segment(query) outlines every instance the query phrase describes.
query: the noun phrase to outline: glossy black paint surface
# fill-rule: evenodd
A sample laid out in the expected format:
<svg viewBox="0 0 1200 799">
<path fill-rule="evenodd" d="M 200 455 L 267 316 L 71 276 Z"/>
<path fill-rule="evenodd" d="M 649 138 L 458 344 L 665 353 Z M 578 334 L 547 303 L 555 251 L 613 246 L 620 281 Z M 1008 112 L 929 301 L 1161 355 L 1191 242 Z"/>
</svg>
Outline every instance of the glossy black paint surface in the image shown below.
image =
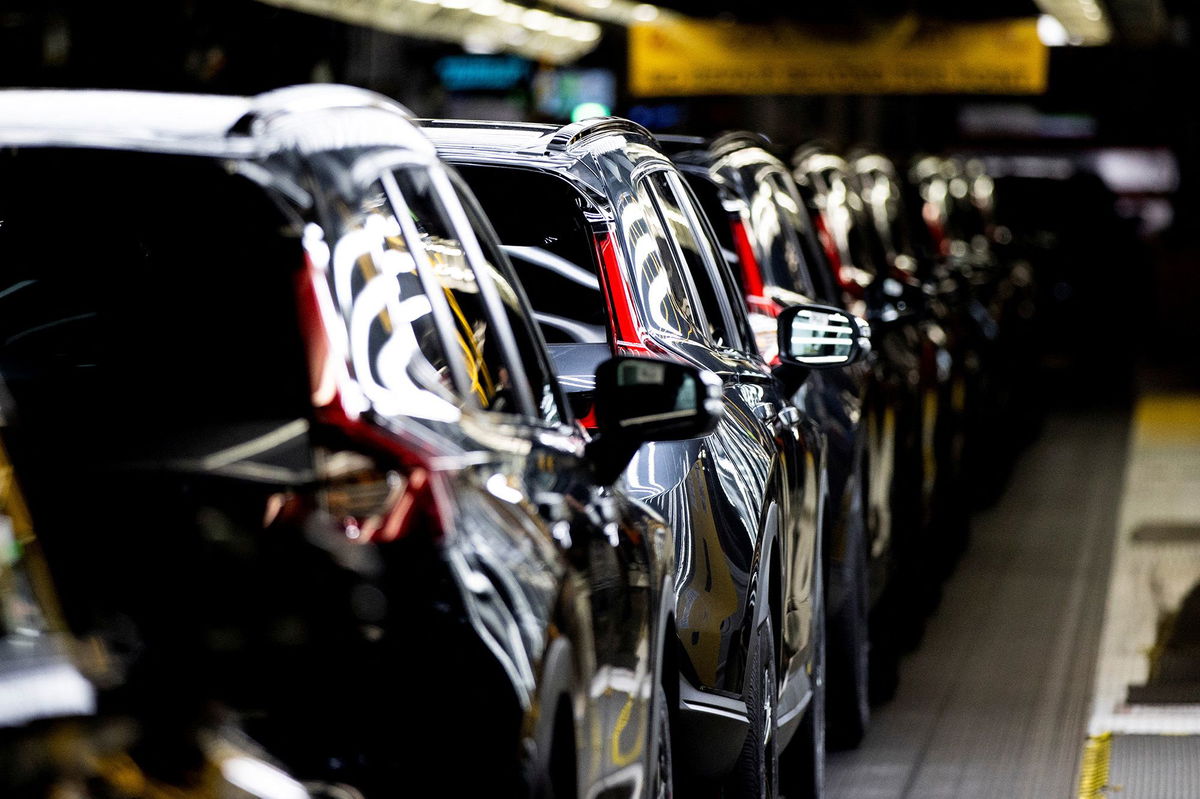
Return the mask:
<svg viewBox="0 0 1200 799">
<path fill-rule="evenodd" d="M 725 417 L 710 436 L 685 442 L 649 443 L 637 453 L 626 474 L 626 489 L 661 512 L 676 532 L 677 564 L 674 611 L 684 679 L 719 697 L 741 698 L 748 647 L 762 613 L 775 613 L 781 659 L 780 715 L 801 710 L 809 698 L 808 669 L 812 655 L 814 620 L 820 601 L 813 593 L 816 546 L 824 500 L 824 454 L 816 427 L 787 404 L 766 364 L 756 354 L 744 312 L 730 303 L 737 290 L 711 244 L 703 254 L 708 272 L 681 281 L 711 279 L 717 288 L 725 339 L 719 345 L 697 327 L 684 323 L 696 298 L 673 293 L 664 274 L 680 266 L 655 205 L 645 199 L 644 181 L 653 175 L 672 176 L 677 172 L 645 132 L 624 123 L 602 123 L 590 133 L 587 124 L 559 130 L 544 126 L 474 126 L 470 123 L 434 122 L 425 124 L 443 157 L 460 166 L 488 211 L 496 214 L 515 201 L 505 176 L 534 170 L 570 185 L 595 242 L 615 242 L 612 265 L 603 263 L 597 254 L 591 262 L 574 264 L 600 278 L 598 297 L 609 311 L 608 345 L 615 351 L 642 351 L 687 362 L 714 372 L 723 380 Z M 558 366 L 587 364 L 594 344 L 565 343 L 555 359 Z M 521 219 L 511 223 L 514 232 L 537 213 L 536 196 L 523 196 Z M 564 383 L 587 390 L 586 376 L 564 376 Z M 617 316 L 628 314 L 632 329 L 623 329 Z M 505 222 L 497 222 L 502 241 L 505 237 Z"/>
<path fill-rule="evenodd" d="M 895 446 L 889 429 L 880 418 L 868 415 L 868 365 L 858 364 L 842 369 L 810 370 L 792 401 L 816 422 L 826 439 L 830 505 L 824 529 L 829 613 L 839 613 L 848 593 L 857 589 L 868 576 L 856 574 L 853 547 L 863 547 L 875 565 L 874 596 L 879 597 L 885 584 L 891 542 L 889 494 L 890 455 Z M 762 140 L 747 134 L 726 136 L 717 141 L 680 138 L 669 143 L 674 157 L 699 192 L 707 191 L 719 198 L 725 215 L 714 224 L 743 224 L 763 278 L 764 300 L 780 308 L 821 301 L 840 306 L 843 300 L 833 290 L 811 219 L 800 197 L 788 191 L 794 188 L 785 166 L 766 150 Z M 756 308 L 760 326 L 767 327 L 775 319 Z M 873 490 L 876 475 L 883 490 Z M 731 253 L 736 264 L 739 253 Z"/>
</svg>

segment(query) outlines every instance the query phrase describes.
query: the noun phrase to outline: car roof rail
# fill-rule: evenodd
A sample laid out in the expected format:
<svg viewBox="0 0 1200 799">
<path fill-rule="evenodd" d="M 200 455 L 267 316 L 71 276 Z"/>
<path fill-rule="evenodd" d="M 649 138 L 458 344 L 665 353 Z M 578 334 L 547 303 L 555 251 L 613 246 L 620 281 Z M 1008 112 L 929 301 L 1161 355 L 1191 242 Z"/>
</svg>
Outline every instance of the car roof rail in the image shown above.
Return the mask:
<svg viewBox="0 0 1200 799">
<path fill-rule="evenodd" d="M 546 147 L 546 154 L 563 153 L 591 138 L 610 133 L 631 133 L 653 139 L 653 135 L 644 127 L 635 122 L 619 117 L 599 117 L 565 125 L 555 131 Z"/>
<path fill-rule="evenodd" d="M 797 167 L 804 161 L 811 159 L 829 160 L 836 164 L 844 161 L 830 142 L 820 139 L 814 139 L 798 147 L 793 154 L 791 161 L 793 166 Z"/>
<path fill-rule="evenodd" d="M 710 147 L 715 156 L 736 149 L 751 147 L 760 148 L 769 151 L 774 145 L 770 138 L 760 132 L 746 131 L 731 131 L 720 134 L 712 142 Z"/>
<path fill-rule="evenodd" d="M 280 114 L 300 112 L 330 110 L 340 108 L 372 108 L 392 112 L 411 120 L 414 116 L 405 106 L 386 96 L 363 88 L 340 84 L 306 84 L 280 88 L 257 94 L 250 98 L 251 106 L 248 112 L 230 128 L 227 135 L 250 135 L 255 122 Z"/>
</svg>

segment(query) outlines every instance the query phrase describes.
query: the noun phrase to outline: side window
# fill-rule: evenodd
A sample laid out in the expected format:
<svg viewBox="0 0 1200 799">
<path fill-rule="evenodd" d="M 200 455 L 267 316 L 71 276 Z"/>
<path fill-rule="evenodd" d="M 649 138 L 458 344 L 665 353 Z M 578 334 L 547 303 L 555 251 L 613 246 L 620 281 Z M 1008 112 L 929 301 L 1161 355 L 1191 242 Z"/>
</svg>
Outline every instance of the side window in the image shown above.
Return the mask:
<svg viewBox="0 0 1200 799">
<path fill-rule="evenodd" d="M 667 171 L 659 171 L 650 174 L 643 181 L 661 215 L 676 256 L 687 271 L 702 307 L 706 332 L 710 341 L 719 346 L 730 346 L 731 338 L 728 333 L 720 305 L 709 278 L 708 265 L 702 250 L 702 244 L 669 181 Z"/>
<path fill-rule="evenodd" d="M 754 352 L 754 334 L 751 328 L 742 290 L 731 263 L 721 255 L 719 239 L 714 233 L 714 220 L 705 218 L 695 194 L 684 182 L 679 175 L 670 175 L 670 183 L 682 205 L 689 208 L 697 225 L 696 230 L 710 255 L 713 272 L 708 273 L 720 298 L 717 302 L 726 310 L 724 316 L 730 332 L 729 347 L 748 354 Z M 719 217 L 723 229 L 727 229 L 725 217 Z"/>
<path fill-rule="evenodd" d="M 802 237 L 809 226 L 807 216 L 802 207 L 798 195 L 789 184 L 792 179 L 779 172 L 771 171 L 760 184 L 762 191 L 769 193 L 771 204 L 779 218 L 782 236 L 780 252 L 776 255 L 786 270 L 791 283 L 784 285 L 812 299 L 817 294 L 801 244 Z"/>
<path fill-rule="evenodd" d="M 468 258 L 459 233 L 455 231 L 429 172 L 423 169 L 401 169 L 393 174 L 430 266 L 431 272 L 450 309 L 453 347 L 458 350 L 466 366 L 467 389 L 484 409 L 507 413 L 522 412 L 517 381 L 524 372 L 523 365 L 510 362 L 512 352 L 508 351 L 504 323 L 493 317 L 481 280 L 488 280 L 499 294 L 502 308 L 507 309 L 508 301 L 517 302 L 510 286 L 506 282 L 502 286 L 490 264 L 473 265 Z"/>
<path fill-rule="evenodd" d="M 521 408 L 503 341 L 489 315 L 474 272 L 441 204 L 428 172 L 422 169 L 401 169 L 392 174 L 394 193 L 380 180 L 363 193 L 357 205 L 337 208 L 337 239 L 332 252 L 331 286 L 334 300 L 346 326 L 351 359 L 358 382 L 377 410 L 387 416 L 419 413 L 430 404 L 415 389 L 431 389 L 456 405 L 471 397 L 484 409 L 517 414 Z"/>
<path fill-rule="evenodd" d="M 716 244 L 705 229 L 696 230 L 695 225 L 700 223 L 700 213 L 680 182 L 674 181 L 667 171 L 653 173 L 644 180 L 655 199 L 676 247 L 676 253 L 685 265 L 703 309 L 706 331 L 711 342 L 721 347 L 738 348 L 740 342 L 736 330 L 730 325 L 728 302 L 722 303 L 721 296 L 727 289 L 722 283 L 714 281 L 713 269 L 719 269 L 723 259 Z"/>
<path fill-rule="evenodd" d="M 482 280 L 490 280 L 500 299 L 540 417 L 550 423 L 559 423 L 563 419 L 558 398 L 545 355 L 545 346 L 530 317 L 529 304 L 523 293 L 521 284 L 516 280 L 510 262 L 501 251 L 495 234 L 473 198 L 456 179 L 455 187 L 482 252 L 484 263 L 478 265 L 477 272 Z"/>
<path fill-rule="evenodd" d="M 725 207 L 720 188 L 706 176 L 697 175 L 690 172 L 683 172 L 685 181 L 697 199 L 703 212 L 709 220 L 726 261 L 736 265 L 738 261 L 737 246 L 733 236 L 733 229 L 730 223 L 732 212 Z"/>
<path fill-rule="evenodd" d="M 651 326 L 660 331 L 683 338 L 704 341 L 702 313 L 698 307 L 690 283 L 680 264 L 656 211 L 656 201 L 643 180 L 636 195 L 623 194 L 617 198 L 617 217 L 630 254 L 633 282 Z"/>
<path fill-rule="evenodd" d="M 553 175 L 533 170 L 486 166 L 460 165 L 458 170 L 489 218 L 528 298 L 544 339 L 551 344 L 604 344 L 608 342 L 608 314 L 597 270 L 594 240 L 584 210 L 587 201 L 565 181 Z M 521 203 L 514 203 L 512 197 L 522 197 Z"/>
<path fill-rule="evenodd" d="M 457 405 L 459 401 L 454 364 L 447 355 L 427 288 L 418 271 L 416 258 L 389 203 L 382 183 L 377 182 L 359 196 L 357 203 L 333 201 L 330 228 L 336 236 L 330 244 L 330 289 L 336 309 L 346 329 L 350 359 L 359 385 L 379 412 L 388 415 L 421 410 L 425 407 L 418 402 L 426 389 Z"/>
</svg>

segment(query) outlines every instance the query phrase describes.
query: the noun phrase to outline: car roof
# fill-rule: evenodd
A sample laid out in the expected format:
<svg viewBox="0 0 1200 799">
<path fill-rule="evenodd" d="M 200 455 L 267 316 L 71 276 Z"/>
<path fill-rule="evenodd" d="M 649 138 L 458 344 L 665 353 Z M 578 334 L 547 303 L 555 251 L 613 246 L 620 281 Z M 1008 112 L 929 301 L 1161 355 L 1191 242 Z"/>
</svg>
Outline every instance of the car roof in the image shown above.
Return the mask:
<svg viewBox="0 0 1200 799">
<path fill-rule="evenodd" d="M 335 85 L 308 85 L 285 88 L 250 97 L 107 90 L 0 90 L 0 146 L 55 147 L 83 147 L 238 158 L 264 157 L 283 150 L 315 151 L 350 146 L 396 146 L 433 156 L 433 147 L 411 121 L 411 114 L 401 105 L 381 95 L 354 87 Z"/>
<path fill-rule="evenodd" d="M 650 132 L 635 122 L 615 117 L 601 117 L 563 125 L 464 120 L 422 119 L 416 121 L 442 152 L 487 154 L 493 156 L 518 153 L 530 157 L 566 163 L 573 162 L 588 154 L 595 154 L 612 149 L 609 145 L 599 143 L 607 136 L 618 135 L 627 143 L 645 144 L 659 150 L 657 142 Z"/>
</svg>

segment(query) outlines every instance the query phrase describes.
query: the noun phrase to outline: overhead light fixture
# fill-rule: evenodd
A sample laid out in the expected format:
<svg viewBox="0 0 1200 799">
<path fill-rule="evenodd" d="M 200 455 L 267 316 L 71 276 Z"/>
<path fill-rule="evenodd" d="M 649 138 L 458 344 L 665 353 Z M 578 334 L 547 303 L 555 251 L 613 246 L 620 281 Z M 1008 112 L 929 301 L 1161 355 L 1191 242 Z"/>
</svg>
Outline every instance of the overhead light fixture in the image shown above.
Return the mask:
<svg viewBox="0 0 1200 799">
<path fill-rule="evenodd" d="M 631 14 L 634 20 L 641 22 L 651 22 L 658 18 L 660 12 L 656 6 L 646 3 L 642 3 L 635 6 L 632 10 Z"/>
<path fill-rule="evenodd" d="M 572 37 L 578 41 L 588 43 L 597 41 L 601 38 L 602 30 L 600 26 L 592 22 L 580 21 L 575 23 Z"/>
<path fill-rule="evenodd" d="M 1108 13 L 1098 0 L 1035 0 L 1044 15 L 1038 22 L 1039 36 L 1050 46 L 1062 46 L 1050 44 L 1042 33 L 1044 26 L 1048 29 L 1051 24 L 1041 22 L 1048 16 L 1054 19 L 1066 32 L 1066 44 L 1090 46 L 1098 46 L 1110 43 L 1113 37 L 1112 28 Z M 1053 41 L 1057 41 L 1056 32 L 1049 35 Z"/>
<path fill-rule="evenodd" d="M 676 13 L 652 4 L 633 0 L 542 0 L 543 3 L 573 14 L 612 24 L 627 26 L 652 22 L 680 16 Z"/>
<path fill-rule="evenodd" d="M 1038 18 L 1037 31 L 1042 44 L 1048 47 L 1059 47 L 1069 45 L 1070 37 L 1065 27 L 1054 16 L 1047 14 L 1043 14 Z"/>
<path fill-rule="evenodd" d="M 554 15 L 540 9 L 535 9 L 531 8 L 522 13 L 521 24 L 529 30 L 537 32 L 545 31 L 549 30 L 555 18 Z"/>
<path fill-rule="evenodd" d="M 286 8 L 401 35 L 458 43 L 471 52 L 491 52 L 503 50 L 552 64 L 563 64 L 575 61 L 596 47 L 602 35 L 601 27 L 595 23 L 504 0 L 357 0 L 351 3 L 340 0 L 259 0 L 266 4 Z M 582 3 L 596 0 L 578 0 Z"/>
</svg>

